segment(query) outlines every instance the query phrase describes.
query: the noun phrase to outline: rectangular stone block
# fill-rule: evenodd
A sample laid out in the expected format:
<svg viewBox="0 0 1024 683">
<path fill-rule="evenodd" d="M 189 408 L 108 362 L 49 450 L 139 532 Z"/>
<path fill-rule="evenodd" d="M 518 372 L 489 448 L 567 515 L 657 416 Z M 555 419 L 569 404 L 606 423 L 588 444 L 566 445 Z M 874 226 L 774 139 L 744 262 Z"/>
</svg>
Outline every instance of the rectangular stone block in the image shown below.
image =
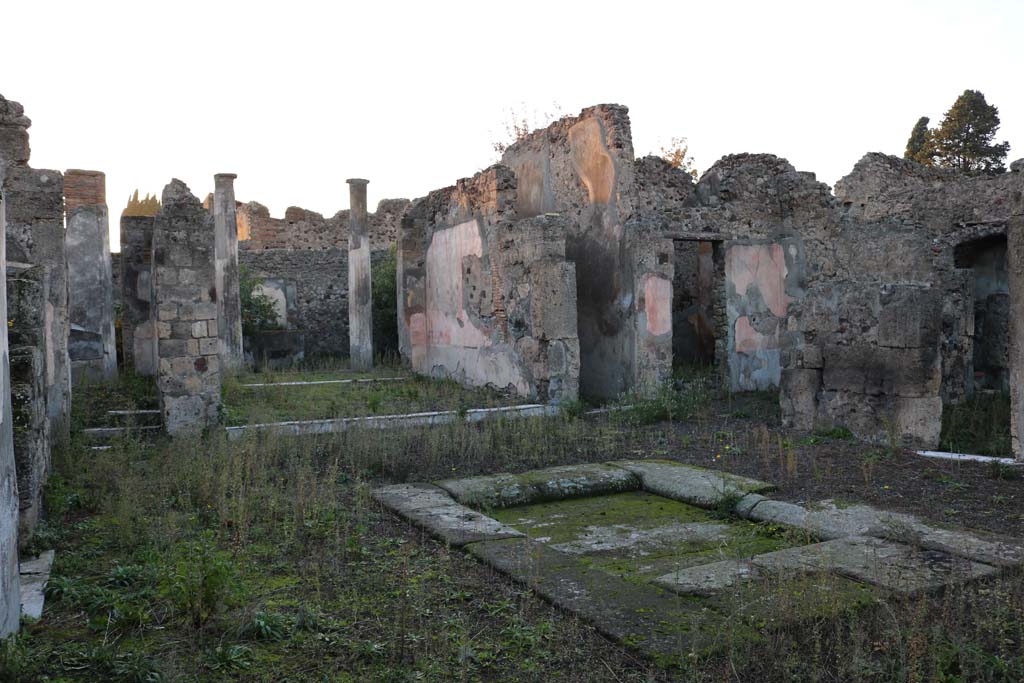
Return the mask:
<svg viewBox="0 0 1024 683">
<path fill-rule="evenodd" d="M 160 303 L 157 308 L 157 316 L 159 321 L 166 321 L 178 318 L 178 304 L 174 303 Z"/>
<path fill-rule="evenodd" d="M 188 354 L 187 340 L 179 339 L 160 339 L 158 342 L 158 352 L 161 359 L 166 358 L 172 358 L 184 356 Z"/>
<path fill-rule="evenodd" d="M 205 356 L 212 355 L 216 355 L 218 352 L 218 339 L 215 337 L 209 337 L 198 340 L 199 348 L 199 353 Z"/>
<path fill-rule="evenodd" d="M 207 337 L 208 325 L 207 321 L 196 321 L 191 326 L 191 336 L 195 338 Z"/>
</svg>

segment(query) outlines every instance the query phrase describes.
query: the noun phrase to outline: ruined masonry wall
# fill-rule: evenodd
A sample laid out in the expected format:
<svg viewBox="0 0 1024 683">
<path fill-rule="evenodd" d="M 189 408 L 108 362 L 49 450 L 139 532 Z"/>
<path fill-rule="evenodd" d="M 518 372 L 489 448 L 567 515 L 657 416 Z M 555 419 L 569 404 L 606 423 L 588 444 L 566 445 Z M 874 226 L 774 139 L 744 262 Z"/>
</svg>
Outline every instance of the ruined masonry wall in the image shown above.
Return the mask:
<svg viewBox="0 0 1024 683">
<path fill-rule="evenodd" d="M 161 210 L 155 218 L 152 242 L 153 253 L 152 262 L 153 299 L 158 343 L 158 387 L 165 428 L 172 435 L 195 432 L 218 423 L 221 403 L 221 375 L 215 281 L 213 217 L 181 181 L 175 179 L 163 190 Z"/>
<path fill-rule="evenodd" d="M 18 554 L 19 495 L 13 439 L 7 330 L 5 326 L 0 332 L 0 639 L 18 631 L 21 612 Z M 10 146 L 7 141 L 12 137 L 7 124 L 21 115 L 20 105 L 15 109 L 0 95 L 0 154 L 9 153 Z M 5 177 L 8 161 L 0 155 L 0 238 L 6 234 L 6 208 Z M 0 313 L 5 320 L 7 315 L 6 294 L 6 256 L 4 243 L 0 242 L 0 299 Z M 25 136 L 25 156 L 27 159 L 27 136 Z"/>
<path fill-rule="evenodd" d="M 578 334 L 581 354 L 580 387 L 584 396 L 611 399 L 630 389 L 648 391 L 671 375 L 672 247 L 650 233 L 637 212 L 639 198 L 628 111 L 620 105 L 601 105 L 583 110 L 579 116 L 565 118 L 516 142 L 504 152 L 501 163 L 512 169 L 516 179 L 515 210 L 519 219 L 557 211 L 566 218 L 566 256 L 576 267 L 578 311 Z M 646 321 L 658 322 L 652 328 Z"/>
<path fill-rule="evenodd" d="M 28 541 L 40 519 L 42 508 L 42 491 L 51 467 L 52 446 L 49 421 L 46 410 L 46 367 L 42 350 L 45 346 L 46 326 L 44 311 L 48 293 L 49 273 L 45 267 L 9 264 L 6 277 L 13 436 L 18 480 L 20 545 Z"/>
<path fill-rule="evenodd" d="M 279 249 L 313 250 L 348 249 L 350 217 L 349 210 L 342 210 L 329 219 L 315 212 L 296 207 L 289 207 L 283 218 L 271 218 L 268 208 L 255 201 L 237 205 L 238 238 L 240 251 L 255 251 Z M 372 250 L 385 249 L 397 242 L 401 217 L 411 202 L 405 199 L 387 199 L 379 201 L 376 212 L 367 215 L 367 221 Z"/>
<path fill-rule="evenodd" d="M 347 253 L 341 249 L 315 250 L 279 250 L 240 251 L 240 265 L 250 277 L 260 282 L 264 291 L 277 301 L 283 299 L 284 316 L 281 321 L 285 328 L 304 332 L 306 355 L 348 355 L 348 304 Z M 389 257 L 389 250 L 377 250 L 370 255 L 374 264 Z"/>
<path fill-rule="evenodd" d="M 441 189 L 414 203 L 404 216 L 398 252 L 399 286 L 399 347 L 415 371 L 438 377 L 450 377 L 468 385 L 487 386 L 537 400 L 573 399 L 578 395 L 579 343 L 576 331 L 576 269 L 565 256 L 565 236 L 570 226 L 561 216 L 547 215 L 516 221 L 516 180 L 508 167 L 494 166 L 449 188 Z"/>
</svg>

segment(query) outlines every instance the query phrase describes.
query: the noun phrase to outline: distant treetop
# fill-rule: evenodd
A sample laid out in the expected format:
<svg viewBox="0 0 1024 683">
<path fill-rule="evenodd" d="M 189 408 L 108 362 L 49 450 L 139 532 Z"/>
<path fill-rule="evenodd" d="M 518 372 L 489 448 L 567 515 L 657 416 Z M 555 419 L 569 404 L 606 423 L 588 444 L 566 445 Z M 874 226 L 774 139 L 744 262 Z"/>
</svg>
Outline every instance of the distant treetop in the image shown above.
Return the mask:
<svg viewBox="0 0 1024 683">
<path fill-rule="evenodd" d="M 139 191 L 136 189 L 134 193 L 129 199 L 128 203 L 121 216 L 146 216 L 151 217 L 156 215 L 161 208 L 161 204 L 158 198 L 147 193 L 144 199 L 139 199 Z"/>
<path fill-rule="evenodd" d="M 1010 146 L 1008 142 L 993 142 L 1000 123 L 997 106 L 988 104 L 981 91 L 965 90 L 945 114 L 937 129 L 928 129 L 929 118 L 923 117 L 915 124 L 908 142 L 904 157 L 924 164 L 956 169 L 971 173 L 1002 173 L 1006 171 L 1005 162 Z"/>
</svg>

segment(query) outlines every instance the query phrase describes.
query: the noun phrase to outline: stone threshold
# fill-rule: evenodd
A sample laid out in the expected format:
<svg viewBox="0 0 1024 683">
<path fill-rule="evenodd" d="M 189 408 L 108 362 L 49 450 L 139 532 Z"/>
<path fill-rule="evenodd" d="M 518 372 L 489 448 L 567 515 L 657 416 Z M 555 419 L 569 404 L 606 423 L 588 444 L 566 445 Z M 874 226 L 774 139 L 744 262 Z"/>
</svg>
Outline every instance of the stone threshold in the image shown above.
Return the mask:
<svg viewBox="0 0 1024 683">
<path fill-rule="evenodd" d="M 22 615 L 34 620 L 41 618 L 45 599 L 44 591 L 49 578 L 55 554 L 55 550 L 49 550 L 32 560 L 21 562 L 19 567 L 20 577 L 20 598 Z"/>
<path fill-rule="evenodd" d="M 266 433 L 289 436 L 335 433 L 346 431 L 353 428 L 383 429 L 440 425 L 454 423 L 461 420 L 467 423 L 471 423 L 500 418 L 519 418 L 553 416 L 559 413 L 560 407 L 556 405 L 534 404 L 516 406 L 475 409 L 464 411 L 442 411 L 376 416 L 251 424 L 226 428 L 229 440 L 235 440 L 252 433 Z"/>
</svg>

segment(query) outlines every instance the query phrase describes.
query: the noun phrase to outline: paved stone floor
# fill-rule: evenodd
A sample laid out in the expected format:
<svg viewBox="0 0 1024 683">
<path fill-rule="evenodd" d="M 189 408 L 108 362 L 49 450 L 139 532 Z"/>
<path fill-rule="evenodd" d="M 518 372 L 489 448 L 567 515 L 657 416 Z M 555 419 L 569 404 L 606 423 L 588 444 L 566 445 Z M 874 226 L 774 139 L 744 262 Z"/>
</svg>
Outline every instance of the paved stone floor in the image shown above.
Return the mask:
<svg viewBox="0 0 1024 683">
<path fill-rule="evenodd" d="M 658 658 L 669 660 L 714 648 L 726 629 L 733 635 L 747 629 L 751 638 L 768 623 L 841 615 L 888 595 L 908 596 L 994 576 L 1002 570 L 1024 564 L 1024 542 L 961 529 L 939 528 L 904 514 L 891 513 L 862 505 L 840 506 L 826 500 L 806 507 L 771 499 L 769 483 L 665 461 L 646 460 L 551 468 L 537 471 L 383 487 L 373 493 L 389 509 L 528 586 L 548 600 L 588 620 L 607 635 Z"/>
</svg>

